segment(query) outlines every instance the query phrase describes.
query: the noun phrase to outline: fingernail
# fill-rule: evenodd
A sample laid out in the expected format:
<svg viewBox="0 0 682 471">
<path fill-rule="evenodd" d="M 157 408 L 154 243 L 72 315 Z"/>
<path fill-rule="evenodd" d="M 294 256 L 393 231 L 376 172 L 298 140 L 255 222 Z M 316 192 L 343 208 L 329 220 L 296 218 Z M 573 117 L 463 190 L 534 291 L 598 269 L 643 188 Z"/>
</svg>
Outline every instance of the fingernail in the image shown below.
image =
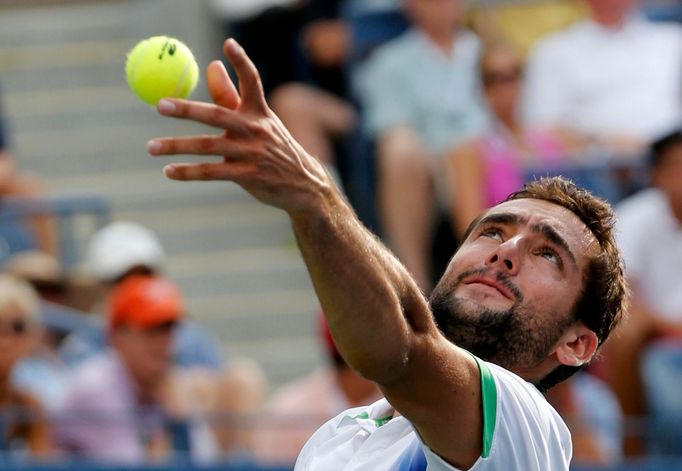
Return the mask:
<svg viewBox="0 0 682 471">
<path fill-rule="evenodd" d="M 150 140 L 147 144 L 147 149 L 148 153 L 153 154 L 158 153 L 161 149 L 162 145 L 159 141 L 155 140 Z"/>
<path fill-rule="evenodd" d="M 157 107 L 158 111 L 162 113 L 172 113 L 174 112 L 176 108 L 174 103 L 168 100 L 164 99 L 163 99 L 158 102 Z"/>
<path fill-rule="evenodd" d="M 172 165 L 168 165 L 163 168 L 163 172 L 165 176 L 171 178 L 175 172 L 175 167 Z"/>
<path fill-rule="evenodd" d="M 227 40 L 229 41 L 228 42 L 227 46 L 230 51 L 231 52 L 236 53 L 239 49 L 240 46 L 239 45 L 235 39 L 231 38 Z"/>
</svg>

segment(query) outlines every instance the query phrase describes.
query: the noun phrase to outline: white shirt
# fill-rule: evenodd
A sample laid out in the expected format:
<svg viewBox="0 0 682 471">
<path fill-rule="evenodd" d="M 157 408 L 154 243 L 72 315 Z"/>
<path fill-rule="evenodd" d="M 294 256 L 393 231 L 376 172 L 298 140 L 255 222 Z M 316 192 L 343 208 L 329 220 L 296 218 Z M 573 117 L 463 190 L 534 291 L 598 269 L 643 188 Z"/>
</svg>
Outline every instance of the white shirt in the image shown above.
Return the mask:
<svg viewBox="0 0 682 471">
<path fill-rule="evenodd" d="M 312 436 L 301 452 L 294 471 L 409 471 L 427 469 L 431 471 L 459 471 L 447 463 L 424 444 L 409 421 L 403 415 L 393 418 L 394 410 L 387 400 L 383 399 L 371 405 L 348 410 L 325 424 Z M 536 471 L 557 471 L 568 470 L 572 451 L 570 434 L 563 420 L 534 386 L 512 373 L 491 363 L 479 362 L 482 373 L 485 368 L 493 382 L 493 414 L 489 420 L 484 416 L 484 431 L 490 425 L 488 446 L 483 445 L 485 457 L 480 457 L 469 470 L 473 471 L 506 471 L 513 470 Z M 415 466 L 410 460 L 414 452 L 423 450 L 428 468 Z"/>
<path fill-rule="evenodd" d="M 673 128 L 682 118 L 682 28 L 676 24 L 653 23 L 639 18 L 631 18 L 618 30 L 607 29 L 592 21 L 583 21 L 563 31 L 549 36 L 538 42 L 529 60 L 524 101 L 525 118 L 530 124 L 563 127 L 589 135 L 629 136 L 647 141 Z"/>
<path fill-rule="evenodd" d="M 644 301 L 648 305 L 665 320 L 682 323 L 682 224 L 671 212 L 667 198 L 660 190 L 652 188 L 643 191 L 621 202 L 616 209 L 618 218 L 617 225 L 617 241 L 625 262 L 626 274 L 634 281 L 634 288 Z"/>
</svg>

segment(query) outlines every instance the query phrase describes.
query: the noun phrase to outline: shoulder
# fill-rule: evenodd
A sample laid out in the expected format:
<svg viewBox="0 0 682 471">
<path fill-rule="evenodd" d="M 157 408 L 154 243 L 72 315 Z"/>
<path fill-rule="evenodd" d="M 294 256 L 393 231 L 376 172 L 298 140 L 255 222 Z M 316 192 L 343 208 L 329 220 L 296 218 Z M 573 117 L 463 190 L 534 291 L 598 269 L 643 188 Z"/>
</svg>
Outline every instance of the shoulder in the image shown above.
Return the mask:
<svg viewBox="0 0 682 471">
<path fill-rule="evenodd" d="M 635 230 L 639 227 L 646 230 L 646 228 L 641 226 L 648 221 L 654 222 L 668 215 L 668 206 L 664 194 L 655 188 L 649 188 L 639 192 L 634 195 L 627 198 L 618 204 L 615 209 L 617 217 L 617 227 L 620 230 Z"/>
<path fill-rule="evenodd" d="M 496 365 L 479 360 L 482 378 L 482 388 L 484 425 L 483 430 L 483 453 L 470 469 L 474 471 L 504 471 L 512 469 L 521 469 L 529 471 L 542 471 L 550 469 L 554 471 L 568 471 L 572 452 L 570 433 L 562 419 L 535 387 L 518 376 Z M 456 471 L 423 443 L 423 447 L 429 466 L 428 470 L 441 471 Z M 486 381 L 494 383 L 492 394 L 490 385 L 486 386 Z M 490 426 L 486 426 L 486 421 L 490 421 Z"/>
<path fill-rule="evenodd" d="M 96 355 L 79 366 L 73 373 L 69 384 L 65 402 L 74 406 L 82 405 L 82 401 L 86 401 L 90 398 L 98 400 L 110 395 L 115 391 L 119 389 L 121 378 L 121 370 L 122 366 L 113 352 L 106 351 Z"/>
<path fill-rule="evenodd" d="M 523 444 L 526 448 L 525 453 L 520 453 L 518 458 L 522 460 L 514 465 L 525 467 L 525 469 L 561 469 L 568 466 L 572 453 L 571 437 L 568 428 L 558 413 L 547 401 L 535 386 L 510 371 L 489 362 L 483 362 L 494 379 L 497 397 L 495 428 L 492 438 L 490 457 L 503 461 L 510 458 L 513 450 L 518 450 L 520 445 L 517 437 L 524 437 Z M 524 460 L 532 457 L 529 462 Z"/>
<path fill-rule="evenodd" d="M 566 55 L 574 55 L 580 50 L 575 45 L 589 37 L 589 23 L 583 21 L 575 24 L 563 30 L 550 34 L 537 41 L 532 51 L 531 57 L 536 58 L 547 58 Z"/>
<path fill-rule="evenodd" d="M 471 31 L 467 29 L 462 29 L 458 34 L 456 40 L 463 48 L 476 54 L 480 53 L 482 46 L 481 42 L 479 38 L 476 34 Z"/>
<path fill-rule="evenodd" d="M 529 405 L 533 408 L 540 406 L 543 410 L 546 406 L 553 410 L 544 397 L 535 386 L 514 373 L 493 363 L 487 362 L 482 363 L 489 369 L 491 374 L 495 381 L 495 385 L 497 389 L 498 399 L 506 396 L 519 395 L 523 397 L 523 402 Z"/>
</svg>

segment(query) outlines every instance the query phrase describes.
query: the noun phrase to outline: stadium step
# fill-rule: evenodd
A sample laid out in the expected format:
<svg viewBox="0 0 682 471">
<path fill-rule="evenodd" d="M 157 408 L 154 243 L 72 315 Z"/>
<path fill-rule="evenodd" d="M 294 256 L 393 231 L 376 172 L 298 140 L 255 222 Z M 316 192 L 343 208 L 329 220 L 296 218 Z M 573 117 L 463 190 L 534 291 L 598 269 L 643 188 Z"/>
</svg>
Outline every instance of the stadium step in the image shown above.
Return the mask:
<svg viewBox="0 0 682 471">
<path fill-rule="evenodd" d="M 0 2 L 0 87 L 12 150 L 20 168 L 42 177 L 52 194 L 94 194 L 104 196 L 111 204 L 113 219 L 141 222 L 158 233 L 168 253 L 167 275 L 181 285 L 188 299 L 189 312 L 220 337 L 228 356 L 249 356 L 263 365 L 274 386 L 314 368 L 321 360 L 313 322 L 318 304 L 284 213 L 260 204 L 232 183 L 179 183 L 167 181 L 160 173 L 163 163 L 146 155 L 145 144 L 152 137 L 213 131 L 201 126 L 177 120 L 164 119 L 134 97 L 125 84 L 124 64 L 127 51 L 140 39 L 161 33 L 180 37 L 192 47 L 201 65 L 220 54 L 220 25 L 207 13 L 205 3 L 176 0 L 147 0 L 143 2 L 129 1 L 30 2 L 30 8 L 20 2 Z M 204 100 L 207 95 L 201 82 L 195 96 Z"/>
</svg>

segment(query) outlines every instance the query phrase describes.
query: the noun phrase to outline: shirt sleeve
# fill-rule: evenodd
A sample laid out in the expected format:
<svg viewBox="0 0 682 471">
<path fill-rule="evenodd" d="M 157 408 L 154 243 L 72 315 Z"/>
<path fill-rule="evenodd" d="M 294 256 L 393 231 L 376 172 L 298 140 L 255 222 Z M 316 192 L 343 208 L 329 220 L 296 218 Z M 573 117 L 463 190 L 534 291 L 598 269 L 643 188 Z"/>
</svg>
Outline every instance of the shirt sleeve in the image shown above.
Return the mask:
<svg viewBox="0 0 682 471">
<path fill-rule="evenodd" d="M 535 387 L 512 373 L 488 362 L 481 362 L 489 371 L 495 385 L 495 414 L 491 418 L 492 423 L 486 424 L 485 413 L 486 404 L 483 405 L 484 421 L 484 431 L 489 424 L 490 444 L 486 453 L 485 432 L 483 439 L 483 453 L 469 471 L 500 471 L 512 469 L 522 469 L 528 471 L 542 471 L 550 469 L 557 471 L 568 471 L 572 452 L 570 433 L 563 421 Z M 424 450 L 430 471 L 459 471 L 449 464 L 424 445 Z"/>
<path fill-rule="evenodd" d="M 410 125 L 414 122 L 416 113 L 415 104 L 405 75 L 409 66 L 402 64 L 398 58 L 384 53 L 388 51 L 377 50 L 357 72 L 355 79 L 355 87 L 363 113 L 363 127 L 369 137 L 376 138 L 393 127 L 401 125 Z"/>
</svg>

